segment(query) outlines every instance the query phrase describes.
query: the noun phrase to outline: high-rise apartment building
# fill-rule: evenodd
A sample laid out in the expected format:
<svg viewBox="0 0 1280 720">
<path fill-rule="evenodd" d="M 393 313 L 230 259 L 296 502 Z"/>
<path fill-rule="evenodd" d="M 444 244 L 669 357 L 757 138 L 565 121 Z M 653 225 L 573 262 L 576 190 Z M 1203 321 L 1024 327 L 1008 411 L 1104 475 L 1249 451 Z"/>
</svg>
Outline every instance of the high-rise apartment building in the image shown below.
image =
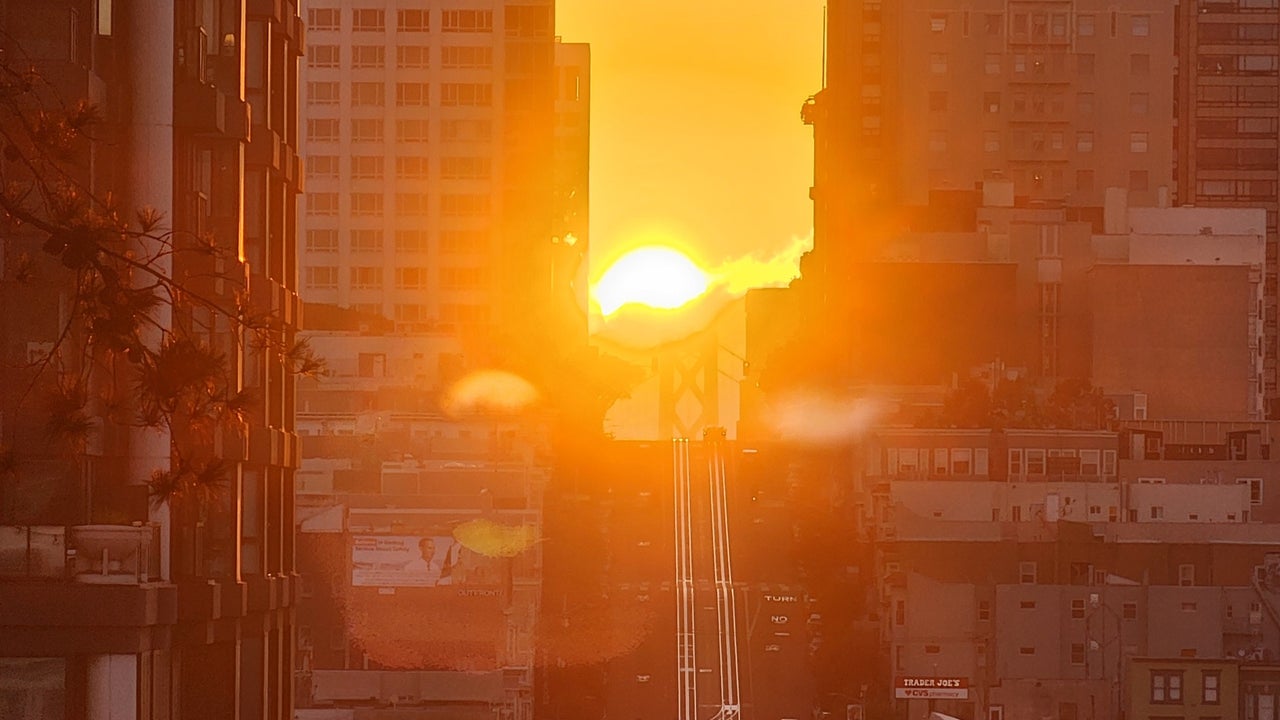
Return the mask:
<svg viewBox="0 0 1280 720">
<path fill-rule="evenodd" d="M 480 0 L 457 3 L 408 4 L 389 0 L 366 1 L 313 0 L 306 4 L 308 47 L 303 84 L 307 189 L 303 212 L 302 285 L 307 302 L 336 305 L 392 319 L 396 333 L 444 333 L 464 338 L 472 353 L 491 353 L 502 338 L 544 328 L 554 302 L 555 252 L 563 233 L 557 225 L 553 162 L 556 109 L 554 2 L 531 0 L 517 4 Z"/>
<path fill-rule="evenodd" d="M 0 393 L 0 443 L 7 453 L 0 502 L 0 716 L 31 719 L 292 718 L 294 556 L 293 477 L 297 462 L 292 378 L 278 354 L 293 342 L 301 305 L 296 292 L 297 86 L 303 27 L 294 1 L 194 0 L 153 3 L 113 3 L 106 0 L 12 0 L 0 4 L 6 68 L 22 67 L 47 106 L 26 106 L 42 122 L 87 99 L 102 121 L 63 158 L 85 204 L 111 199 L 130 228 L 149 215 L 164 239 L 138 239 L 155 277 L 172 279 L 182 291 L 164 297 L 140 333 L 156 344 L 186 341 L 222 356 L 209 382 L 248 402 L 231 424 L 195 433 L 200 421 L 152 430 L 129 404 L 138 393 L 123 353 L 102 343 L 100 331 L 59 333 L 77 313 L 79 290 L 96 276 L 42 249 L 38 230 L 8 226 L 0 238 L 5 272 L 0 287 L 4 365 L 12 370 Z M 74 408 L 81 439 L 67 447 L 51 439 L 38 403 L 23 395 L 27 386 L 40 393 L 77 376 L 89 389 Z M 207 496 L 184 492 L 157 494 L 152 474 L 219 457 Z M 22 178 L 14 158 L 27 150 L 10 149 L 4 160 L 6 181 Z M 253 343 L 238 308 L 265 320 Z M 56 354 L 68 365 L 40 374 L 38 359 Z M 12 119 L 29 97 L 18 89 L 4 117 Z M 29 260 L 38 280 L 24 281 L 13 262 Z M 79 360 L 81 374 L 65 374 Z"/>
<path fill-rule="evenodd" d="M 1008 2 L 880 2 L 876 0 L 841 0 L 829 4 L 827 83 L 804 113 L 815 128 L 816 147 L 814 184 L 816 245 L 854 244 L 868 233 L 866 209 L 926 205 L 931 191 L 972 188 L 983 179 L 1011 178 L 1016 195 L 1043 201 L 1066 201 L 1075 206 L 1101 206 L 1105 187 L 1127 188 L 1132 205 L 1154 205 L 1172 185 L 1172 133 L 1168 110 L 1173 105 L 1173 11 L 1164 3 L 1145 1 L 1117 5 L 1089 0 L 1012 0 Z"/>
<path fill-rule="evenodd" d="M 873 255 L 884 238 L 905 227 L 921 229 L 929 223 L 915 209 L 991 178 L 1011 180 L 1020 206 L 1060 206 L 1082 218 L 1102 204 L 1108 187 L 1122 190 L 1130 206 L 1192 205 L 1267 209 L 1268 254 L 1264 279 L 1262 371 L 1256 379 L 1272 415 L 1277 394 L 1277 196 L 1276 141 L 1280 110 L 1276 40 L 1280 35 L 1280 10 L 1274 0 L 1103 3 L 1092 0 L 1011 0 L 1007 2 L 939 3 L 839 0 L 829 4 L 825 87 L 805 106 L 804 116 L 815 132 L 815 250 L 807 263 L 807 277 L 842 277 L 851 261 Z"/>
<path fill-rule="evenodd" d="M 1265 298 L 1261 316 L 1268 342 L 1263 347 L 1264 368 L 1260 379 L 1265 395 L 1273 400 L 1267 414 L 1273 418 L 1280 409 L 1273 406 L 1277 393 L 1277 245 L 1278 176 L 1277 145 L 1280 134 L 1280 7 L 1276 0 L 1202 0 L 1177 4 L 1177 101 L 1175 105 L 1176 201 L 1200 206 L 1265 208 L 1267 215 L 1267 261 L 1264 279 Z"/>
</svg>

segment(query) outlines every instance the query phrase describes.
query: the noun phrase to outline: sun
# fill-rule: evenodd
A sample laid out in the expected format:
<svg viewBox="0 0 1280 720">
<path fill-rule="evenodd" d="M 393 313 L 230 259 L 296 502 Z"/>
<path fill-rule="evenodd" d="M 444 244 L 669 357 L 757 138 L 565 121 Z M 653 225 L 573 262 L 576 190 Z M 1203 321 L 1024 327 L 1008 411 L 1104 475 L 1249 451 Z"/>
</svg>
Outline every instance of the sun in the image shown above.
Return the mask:
<svg viewBox="0 0 1280 720">
<path fill-rule="evenodd" d="M 709 276 L 685 254 L 673 248 L 661 246 L 644 246 L 631 251 L 612 264 L 601 276 L 593 288 L 593 295 L 604 316 L 612 315 L 625 305 L 634 304 L 660 309 L 674 309 L 682 307 L 705 293 L 710 282 Z"/>
</svg>

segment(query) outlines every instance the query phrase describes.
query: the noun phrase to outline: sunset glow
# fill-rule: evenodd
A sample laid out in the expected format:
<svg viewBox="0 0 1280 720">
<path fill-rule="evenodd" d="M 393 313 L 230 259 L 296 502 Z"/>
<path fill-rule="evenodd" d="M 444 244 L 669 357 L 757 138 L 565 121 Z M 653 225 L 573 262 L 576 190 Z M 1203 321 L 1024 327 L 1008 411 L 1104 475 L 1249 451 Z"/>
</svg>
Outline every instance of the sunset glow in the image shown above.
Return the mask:
<svg viewBox="0 0 1280 720">
<path fill-rule="evenodd" d="M 604 315 L 611 315 L 626 305 L 634 304 L 656 309 L 677 309 L 689 303 L 706 292 L 710 282 L 710 277 L 685 254 L 672 248 L 659 246 L 646 246 L 631 251 L 610 266 L 602 275 L 594 287 L 594 297 Z"/>
</svg>

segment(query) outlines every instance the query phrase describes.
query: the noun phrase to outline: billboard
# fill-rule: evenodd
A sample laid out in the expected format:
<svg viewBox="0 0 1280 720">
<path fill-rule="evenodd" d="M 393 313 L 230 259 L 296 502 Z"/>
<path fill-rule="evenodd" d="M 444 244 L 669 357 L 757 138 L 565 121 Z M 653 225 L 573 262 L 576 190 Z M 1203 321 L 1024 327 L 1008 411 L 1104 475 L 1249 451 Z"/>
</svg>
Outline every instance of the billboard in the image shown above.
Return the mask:
<svg viewBox="0 0 1280 720">
<path fill-rule="evenodd" d="M 465 549 L 452 537 L 436 535 L 384 536 L 354 536 L 352 550 L 352 585 L 370 587 L 425 587 L 448 586 L 460 582 L 463 569 L 462 555 Z"/>
<path fill-rule="evenodd" d="M 901 676 L 895 678 L 895 698 L 902 699 L 968 699 L 969 678 L 955 677 L 935 677 Z"/>
</svg>

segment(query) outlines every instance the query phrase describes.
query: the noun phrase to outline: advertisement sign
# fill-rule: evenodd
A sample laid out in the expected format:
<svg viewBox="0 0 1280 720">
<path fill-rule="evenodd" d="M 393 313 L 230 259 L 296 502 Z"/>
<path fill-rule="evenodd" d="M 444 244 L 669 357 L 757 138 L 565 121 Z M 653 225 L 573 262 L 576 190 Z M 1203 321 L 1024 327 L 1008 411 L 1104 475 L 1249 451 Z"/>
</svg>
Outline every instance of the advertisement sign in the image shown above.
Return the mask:
<svg viewBox="0 0 1280 720">
<path fill-rule="evenodd" d="M 902 676 L 895 678 L 895 697 L 899 699 L 968 699 L 968 691 L 969 683 L 968 678 L 956 677 L 936 677 Z"/>
<path fill-rule="evenodd" d="M 452 585 L 459 581 L 462 547 L 451 536 L 354 536 L 352 550 L 352 585 L 378 587 L 430 587 Z"/>
</svg>

